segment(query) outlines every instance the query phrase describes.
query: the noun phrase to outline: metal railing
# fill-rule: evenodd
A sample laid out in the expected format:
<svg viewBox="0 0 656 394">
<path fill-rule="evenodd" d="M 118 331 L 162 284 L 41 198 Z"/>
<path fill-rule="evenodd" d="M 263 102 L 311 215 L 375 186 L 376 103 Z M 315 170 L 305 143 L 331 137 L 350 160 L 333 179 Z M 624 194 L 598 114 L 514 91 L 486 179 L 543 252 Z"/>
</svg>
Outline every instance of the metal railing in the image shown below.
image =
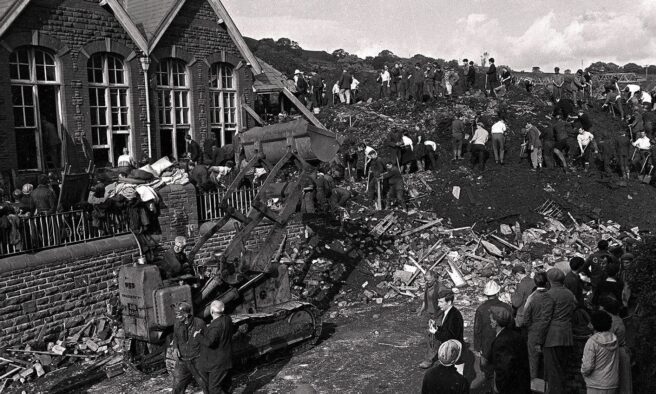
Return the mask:
<svg viewBox="0 0 656 394">
<path fill-rule="evenodd" d="M 221 208 L 221 201 L 226 194 L 225 191 L 217 191 L 213 192 L 199 193 L 198 196 L 199 222 L 204 222 L 218 219 L 224 216 L 225 212 Z M 230 206 L 245 214 L 251 209 L 252 201 L 259 189 L 257 188 L 243 188 L 234 192 L 227 202 Z"/>
<path fill-rule="evenodd" d="M 129 233 L 129 225 L 127 214 L 108 214 L 103 217 L 93 217 L 92 212 L 77 210 L 45 215 L 39 215 L 27 218 L 13 218 L 4 222 L 4 226 L 0 230 L 0 257 L 30 252 L 73 244 L 118 235 Z"/>
</svg>

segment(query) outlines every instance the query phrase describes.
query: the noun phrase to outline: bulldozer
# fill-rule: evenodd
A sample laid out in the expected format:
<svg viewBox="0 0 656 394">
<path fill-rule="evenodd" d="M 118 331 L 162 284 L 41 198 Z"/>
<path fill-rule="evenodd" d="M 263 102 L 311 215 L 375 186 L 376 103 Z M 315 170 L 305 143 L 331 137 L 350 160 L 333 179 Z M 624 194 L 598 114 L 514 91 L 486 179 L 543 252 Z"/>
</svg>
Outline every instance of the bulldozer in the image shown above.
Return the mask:
<svg viewBox="0 0 656 394">
<path fill-rule="evenodd" d="M 126 354 L 131 364 L 144 371 L 153 370 L 165 356 L 168 370 L 174 365 L 173 351 L 167 346 L 171 341 L 175 316 L 174 309 L 179 302 L 184 301 L 192 305 L 194 315 L 210 321 L 209 305 L 214 299 L 223 301 L 236 329 L 233 338 L 233 362 L 243 365 L 249 360 L 290 347 L 299 350 L 313 345 L 321 335 L 322 324 L 320 311 L 310 303 L 293 300 L 287 266 L 278 263 L 286 240 L 286 227 L 290 219 L 296 212 L 303 195 L 300 178 L 313 168 L 308 162 L 316 160 L 327 162 L 334 160 L 340 144 L 339 135 L 309 124 L 303 120 L 250 129 L 238 135 L 237 149 L 249 163 L 242 167 L 228 187 L 221 203 L 224 216 L 216 222 L 205 223 L 201 228 L 201 234 L 187 257 L 198 274 L 200 267 L 194 263 L 196 255 L 202 250 L 206 242 L 231 221 L 236 223 L 236 234 L 227 247 L 204 264 L 205 274 L 163 279 L 157 264 L 144 264 L 143 259 L 130 266 L 123 266 L 118 275 L 121 316 L 126 337 Z M 245 215 L 229 205 L 230 198 L 238 189 L 247 173 L 259 164 L 267 170 L 267 175 L 254 198 L 250 209 Z M 254 229 L 265 221 L 272 224 L 258 251 L 247 250 L 244 245 Z M 274 182 L 280 171 L 289 161 L 294 161 L 300 173 L 299 178 L 283 184 Z M 276 211 L 266 204 L 273 196 L 281 202 Z"/>
</svg>

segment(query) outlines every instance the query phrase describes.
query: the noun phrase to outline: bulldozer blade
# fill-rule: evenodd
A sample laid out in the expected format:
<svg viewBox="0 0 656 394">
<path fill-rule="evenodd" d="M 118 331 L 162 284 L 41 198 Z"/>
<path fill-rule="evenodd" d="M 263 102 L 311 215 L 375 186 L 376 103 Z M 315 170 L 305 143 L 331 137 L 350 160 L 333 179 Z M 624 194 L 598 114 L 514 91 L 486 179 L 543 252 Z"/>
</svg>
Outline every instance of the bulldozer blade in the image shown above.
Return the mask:
<svg viewBox="0 0 656 394">
<path fill-rule="evenodd" d="M 339 149 L 341 144 L 339 140 L 339 136 L 337 136 L 333 133 L 326 130 L 314 128 L 308 128 L 308 134 L 310 138 L 310 143 L 312 151 L 318 159 L 324 162 L 329 162 L 333 160 Z"/>
</svg>

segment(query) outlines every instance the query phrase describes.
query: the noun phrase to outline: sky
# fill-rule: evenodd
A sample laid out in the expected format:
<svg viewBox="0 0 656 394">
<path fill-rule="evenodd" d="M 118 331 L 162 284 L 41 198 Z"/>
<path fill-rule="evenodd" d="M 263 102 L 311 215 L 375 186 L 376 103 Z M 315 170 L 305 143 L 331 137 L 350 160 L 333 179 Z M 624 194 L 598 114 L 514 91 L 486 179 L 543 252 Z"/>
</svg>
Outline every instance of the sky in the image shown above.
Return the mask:
<svg viewBox="0 0 656 394">
<path fill-rule="evenodd" d="M 656 0 L 302 0 L 221 0 L 243 35 L 257 39 L 287 37 L 297 42 L 303 49 L 333 51 L 340 48 L 361 57 L 374 56 L 386 48 L 399 56 L 408 57 L 418 54 L 449 60 L 467 58 L 479 64 L 481 55 L 486 52 L 496 59 L 496 63 L 507 65 L 516 70 L 528 70 L 537 65 L 544 71 L 550 71 L 555 66 L 572 69 L 584 68 L 596 61 L 612 62 L 621 65 L 631 62 L 641 65 L 656 64 Z"/>
</svg>

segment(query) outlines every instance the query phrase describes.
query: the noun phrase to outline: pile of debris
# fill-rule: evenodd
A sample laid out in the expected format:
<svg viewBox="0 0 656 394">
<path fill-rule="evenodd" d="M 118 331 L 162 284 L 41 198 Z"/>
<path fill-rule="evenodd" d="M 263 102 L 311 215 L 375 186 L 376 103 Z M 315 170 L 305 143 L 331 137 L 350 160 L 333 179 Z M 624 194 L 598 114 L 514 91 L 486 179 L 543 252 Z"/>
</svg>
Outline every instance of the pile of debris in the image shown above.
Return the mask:
<svg viewBox="0 0 656 394">
<path fill-rule="evenodd" d="M 519 222 L 503 224 L 493 231 L 476 231 L 476 224 L 466 227 L 452 228 L 447 221 L 425 212 L 379 211 L 373 213 L 360 208 L 364 216 L 350 218 L 340 236 L 333 235 L 325 239 L 313 234 L 300 246 L 294 247 L 295 255 L 291 270 L 294 281 L 294 292 L 298 298 L 320 303 L 328 296 L 340 308 L 338 312 L 332 312 L 331 317 L 350 313 L 345 308 L 360 302 L 374 302 L 381 304 L 402 299 L 412 301 L 423 296 L 424 273 L 429 269 L 437 272 L 441 283 L 461 294 L 459 305 L 476 305 L 483 300 L 482 289 L 487 281 L 494 280 L 503 288 L 499 298 L 508 303 L 520 278 L 515 273 L 523 271 L 529 273 L 556 267 L 569 272 L 569 259 L 575 256 L 586 257 L 595 251 L 597 240 L 607 239 L 611 246 L 640 240 L 639 228 L 621 229 L 619 224 L 610 221 L 581 223 L 552 201 L 546 201 L 535 208 L 544 219 L 534 227 L 522 229 Z M 345 282 L 347 274 L 354 270 L 360 271 L 359 282 Z"/>
<path fill-rule="evenodd" d="M 79 371 L 101 370 L 105 376 L 110 377 L 123 373 L 123 349 L 125 337 L 124 331 L 110 317 L 90 317 L 85 325 L 77 329 L 70 335 L 62 334 L 57 342 L 50 342 L 46 344 L 43 340 L 44 328 L 35 341 L 22 347 L 9 347 L 0 350 L 0 392 L 9 387 L 16 387 L 24 384 L 29 385 L 38 378 L 52 372 L 61 370 L 73 364 L 78 364 L 82 361 Z"/>
</svg>

